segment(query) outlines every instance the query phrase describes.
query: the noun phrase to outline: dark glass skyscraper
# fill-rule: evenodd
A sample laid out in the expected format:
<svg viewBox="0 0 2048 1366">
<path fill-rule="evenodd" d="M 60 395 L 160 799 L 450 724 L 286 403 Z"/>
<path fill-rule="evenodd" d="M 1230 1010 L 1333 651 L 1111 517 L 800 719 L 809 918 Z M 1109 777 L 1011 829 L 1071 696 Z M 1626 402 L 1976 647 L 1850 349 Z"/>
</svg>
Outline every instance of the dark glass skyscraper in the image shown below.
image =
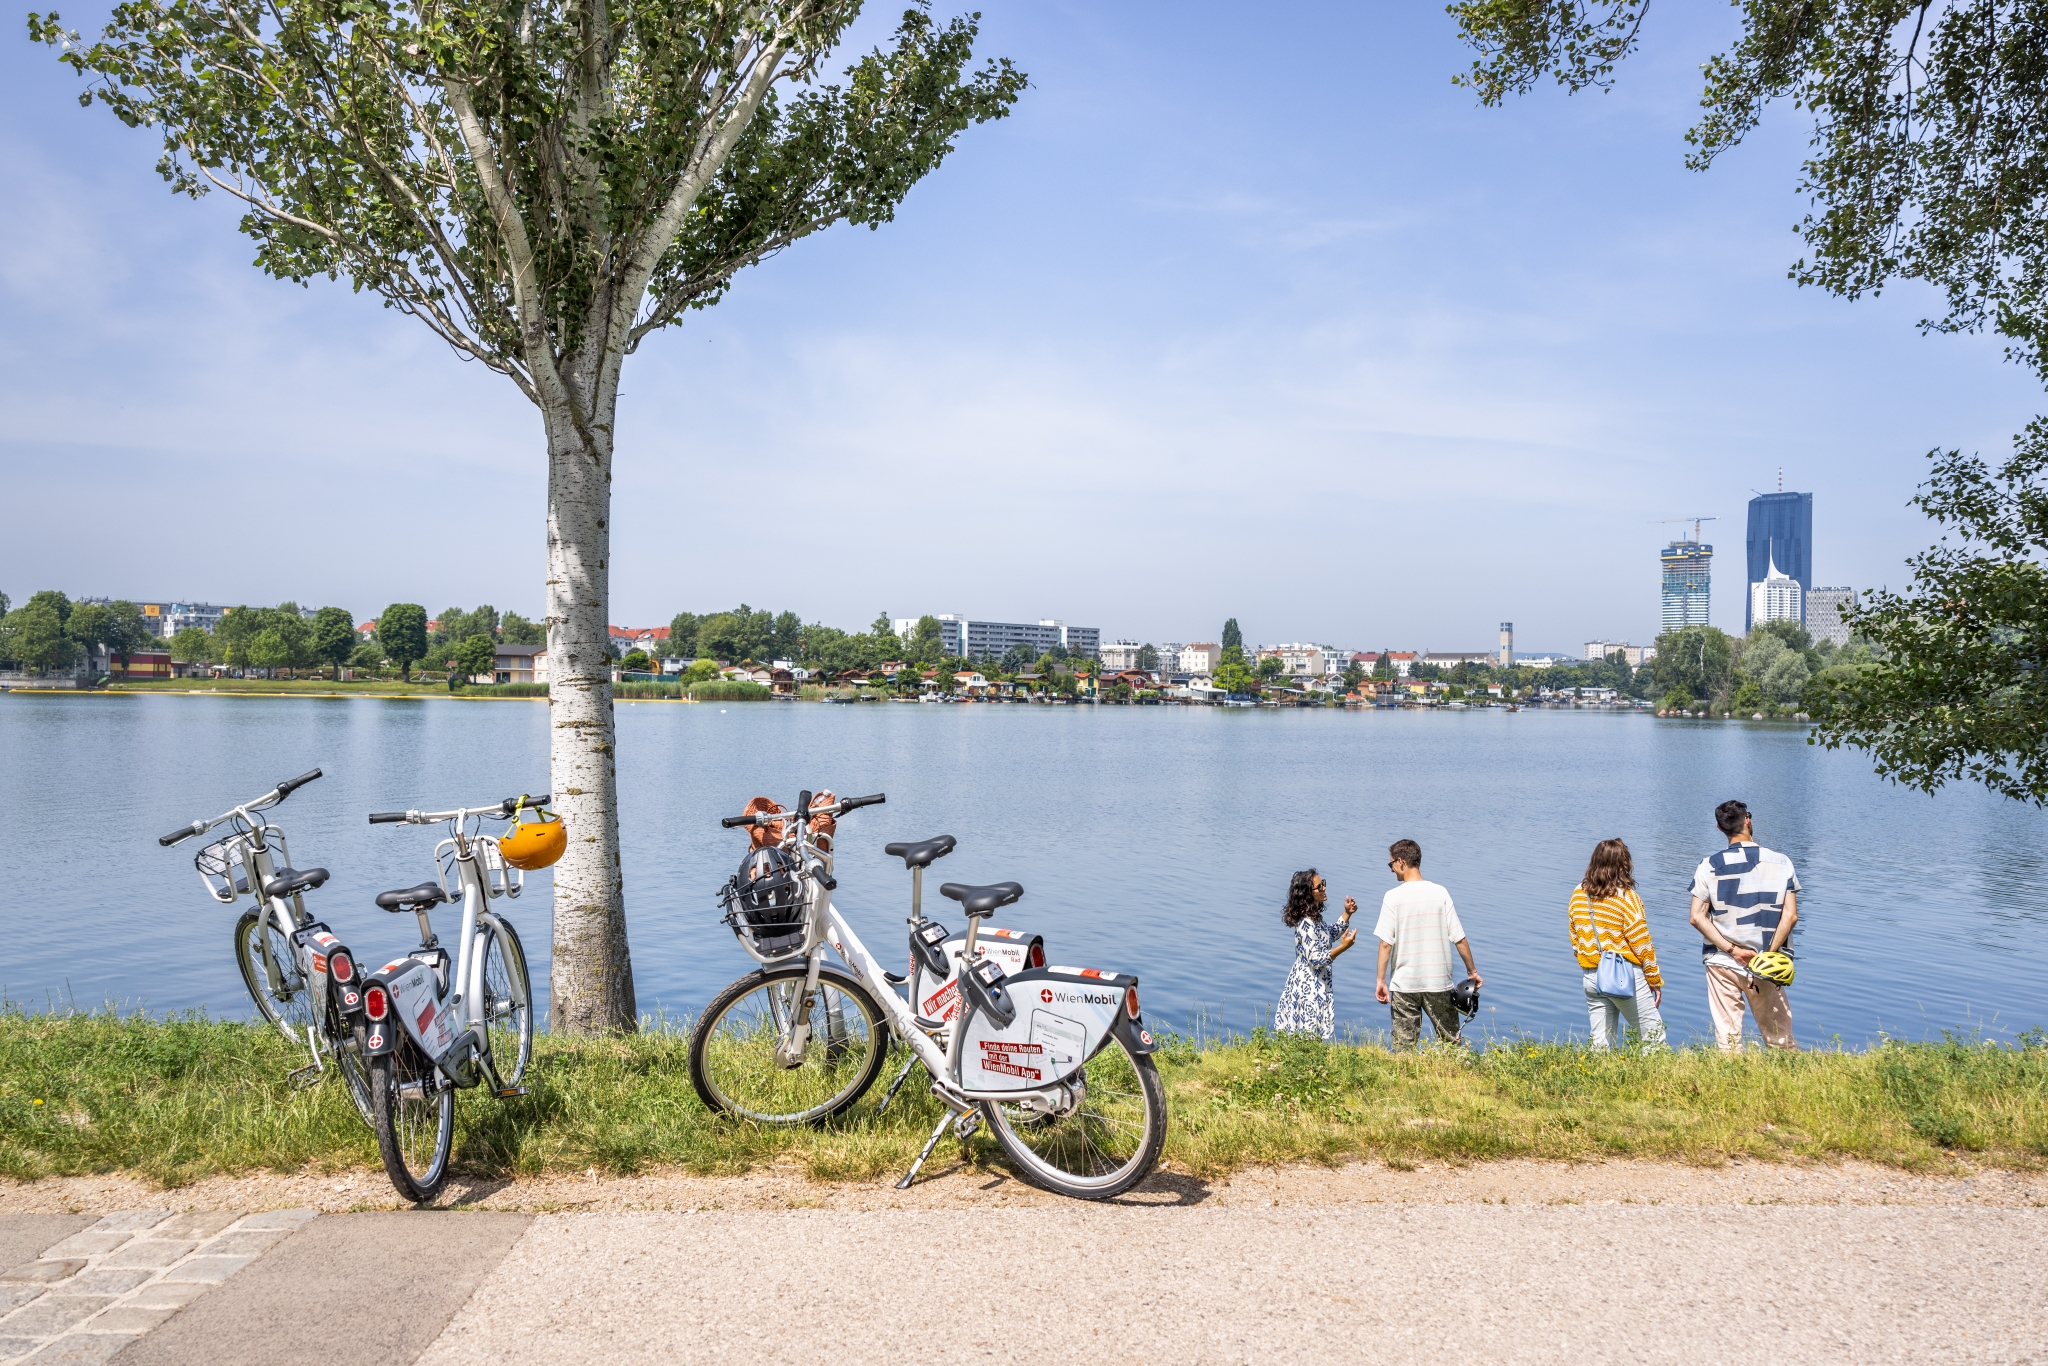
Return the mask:
<svg viewBox="0 0 2048 1366">
<path fill-rule="evenodd" d="M 1765 581 L 1773 561 L 1781 573 L 1799 582 L 1802 599 L 1806 590 L 1813 588 L 1812 563 L 1812 493 L 1781 492 L 1756 496 L 1748 504 L 1747 550 L 1747 579 L 1750 586 Z M 1745 633 L 1753 626 L 1751 604 L 1752 593 L 1745 592 Z"/>
</svg>

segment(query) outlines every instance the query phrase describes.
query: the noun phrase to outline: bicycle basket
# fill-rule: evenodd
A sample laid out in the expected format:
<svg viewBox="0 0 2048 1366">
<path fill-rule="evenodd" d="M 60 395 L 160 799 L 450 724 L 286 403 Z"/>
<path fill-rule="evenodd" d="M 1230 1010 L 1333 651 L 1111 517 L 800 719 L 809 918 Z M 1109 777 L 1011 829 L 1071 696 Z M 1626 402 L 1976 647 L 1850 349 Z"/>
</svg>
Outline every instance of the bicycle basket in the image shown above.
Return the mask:
<svg viewBox="0 0 2048 1366">
<path fill-rule="evenodd" d="M 750 850 L 721 893 L 721 901 L 726 907 L 725 921 L 763 955 L 770 957 L 795 951 L 803 942 L 804 901 L 795 863 L 784 850 L 772 847 Z"/>
<path fill-rule="evenodd" d="M 246 847 L 240 834 L 217 841 L 200 849 L 194 856 L 194 865 L 212 897 L 223 904 L 232 904 L 239 896 L 250 891 L 250 880 L 246 859 Z"/>
</svg>

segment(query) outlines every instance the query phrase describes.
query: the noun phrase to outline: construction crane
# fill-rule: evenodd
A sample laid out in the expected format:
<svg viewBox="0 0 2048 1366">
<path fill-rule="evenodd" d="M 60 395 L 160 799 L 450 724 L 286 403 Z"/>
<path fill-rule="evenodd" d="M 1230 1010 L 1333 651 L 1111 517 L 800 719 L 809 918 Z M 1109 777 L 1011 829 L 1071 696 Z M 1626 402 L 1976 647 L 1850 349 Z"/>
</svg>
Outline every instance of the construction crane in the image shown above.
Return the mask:
<svg viewBox="0 0 2048 1366">
<path fill-rule="evenodd" d="M 1695 528 L 1695 533 L 1692 539 L 1695 544 L 1701 543 L 1701 536 L 1700 527 L 1705 521 L 1718 520 L 1716 516 L 1690 516 L 1678 518 L 1653 520 L 1650 524 L 1660 525 L 1665 524 L 1691 522 Z"/>
</svg>

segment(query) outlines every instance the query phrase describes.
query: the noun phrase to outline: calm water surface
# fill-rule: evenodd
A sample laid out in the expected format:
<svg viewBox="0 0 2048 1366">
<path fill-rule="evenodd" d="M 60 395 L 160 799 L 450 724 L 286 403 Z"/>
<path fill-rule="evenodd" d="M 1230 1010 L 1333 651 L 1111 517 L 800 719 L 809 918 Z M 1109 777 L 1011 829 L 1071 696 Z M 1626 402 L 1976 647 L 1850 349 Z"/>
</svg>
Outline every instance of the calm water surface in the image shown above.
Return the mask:
<svg viewBox="0 0 2048 1366">
<path fill-rule="evenodd" d="M 1860 755 L 1813 750 L 1800 729 L 1587 713 L 1229 712 L 1210 709 L 619 704 L 619 752 L 629 925 L 641 1010 L 684 1019 L 749 964 L 718 920 L 713 894 L 740 859 L 743 838 L 716 825 L 758 792 L 790 803 L 802 786 L 890 796 L 842 821 L 837 902 L 885 962 L 900 958 L 909 880 L 882 843 L 952 832 L 961 843 L 934 880 L 1022 881 L 1028 894 L 997 921 L 1046 934 L 1054 961 L 1135 970 L 1153 1023 L 1191 1030 L 1244 1029 L 1268 1019 L 1293 948 L 1277 911 L 1291 870 L 1312 865 L 1361 905 L 1364 940 L 1386 886 L 1385 846 L 1403 836 L 1421 842 L 1427 875 L 1451 889 L 1487 980 L 1482 1024 L 1492 1033 L 1584 1034 L 1584 1000 L 1564 933 L 1564 904 L 1595 840 L 1618 835 L 1630 843 L 1668 982 L 1664 1009 L 1679 1038 L 1709 1029 L 1686 893 L 1694 864 L 1717 844 L 1710 809 L 1729 795 L 1751 803 L 1761 841 L 1792 856 L 1803 880 L 1794 1023 L 1803 1042 L 1919 1038 L 1955 1027 L 2001 1038 L 2048 1023 L 2048 913 L 2043 814 L 1966 788 L 1927 798 L 1879 782 Z M 0 696 L 0 775 L 8 800 L 0 873 L 0 992 L 16 1003 L 250 1012 L 229 949 L 235 910 L 206 899 L 185 849 L 161 850 L 153 836 L 317 765 L 327 772 L 278 811 L 297 866 L 326 866 L 334 876 L 308 903 L 372 962 L 412 946 L 411 921 L 375 909 L 373 894 L 430 877 L 433 831 L 365 824 L 368 810 L 480 803 L 547 784 L 544 703 L 174 696 Z M 1368 943 L 1337 963 L 1339 1022 L 1359 1033 L 1385 1029 Z M 543 873 L 510 909 L 542 982 L 549 962 L 549 889 Z"/>
</svg>

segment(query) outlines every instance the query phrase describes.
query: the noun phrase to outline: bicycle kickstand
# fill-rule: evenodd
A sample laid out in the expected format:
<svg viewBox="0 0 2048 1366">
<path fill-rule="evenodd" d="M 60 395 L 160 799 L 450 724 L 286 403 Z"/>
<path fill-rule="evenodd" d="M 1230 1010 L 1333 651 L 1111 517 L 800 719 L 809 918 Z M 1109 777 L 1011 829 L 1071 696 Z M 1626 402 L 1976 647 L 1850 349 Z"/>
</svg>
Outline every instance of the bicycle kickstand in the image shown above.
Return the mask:
<svg viewBox="0 0 2048 1366">
<path fill-rule="evenodd" d="M 876 1109 L 877 1115 L 885 1112 L 913 1069 L 921 1061 L 913 1053 L 897 1076 L 888 1088 L 883 1099 Z"/>
<path fill-rule="evenodd" d="M 955 1120 L 955 1115 L 949 1108 L 942 1116 L 908 1172 L 897 1184 L 897 1189 L 902 1190 L 910 1188 L 924 1163 L 941 1140 L 947 1129 Z"/>
</svg>

